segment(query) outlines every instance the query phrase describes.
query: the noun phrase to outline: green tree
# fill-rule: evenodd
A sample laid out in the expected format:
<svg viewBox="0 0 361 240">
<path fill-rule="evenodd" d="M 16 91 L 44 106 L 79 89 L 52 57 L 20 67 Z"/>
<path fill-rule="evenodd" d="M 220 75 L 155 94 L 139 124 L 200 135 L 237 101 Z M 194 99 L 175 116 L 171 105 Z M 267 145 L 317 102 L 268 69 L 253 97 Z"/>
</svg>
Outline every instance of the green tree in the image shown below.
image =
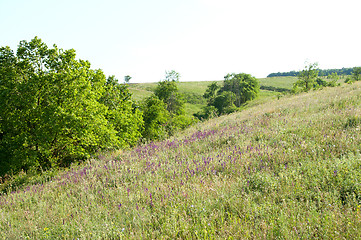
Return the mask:
<svg viewBox="0 0 361 240">
<path fill-rule="evenodd" d="M 217 92 L 220 88 L 217 83 L 218 82 L 213 82 L 212 84 L 208 85 L 208 86 L 205 93 L 204 94 L 203 96 L 206 100 L 207 98 L 207 103 L 208 105 L 212 105 L 213 102 L 215 97 L 216 97 Z"/>
<path fill-rule="evenodd" d="M 115 98 L 109 97 L 106 104 L 104 97 L 108 89 L 105 76 L 101 70 L 91 70 L 89 61 L 77 60 L 74 49 L 66 50 L 58 49 L 55 44 L 52 49 L 36 37 L 29 42 L 21 41 L 18 47 L 16 55 L 9 47 L 0 47 L 0 124 L 1 128 L 0 137 L 0 156 L 1 174 L 10 171 L 26 170 L 30 168 L 47 168 L 66 165 L 73 161 L 85 159 L 99 150 L 114 149 L 134 142 L 120 139 L 128 134 L 121 132 L 127 124 L 122 123 L 118 125 L 117 120 L 109 120 L 115 115 L 114 119 L 119 119 L 119 115 L 124 111 L 127 113 L 125 118 L 129 117 L 131 106 L 126 96 L 120 97 L 121 107 L 115 105 L 119 102 L 114 102 L 114 108 L 110 104 Z"/>
<path fill-rule="evenodd" d="M 141 137 L 143 122 L 142 114 L 135 104 L 131 98 L 131 94 L 126 84 L 119 84 L 118 80 L 113 76 L 108 77 L 104 87 L 105 90 L 100 100 L 101 103 L 108 107 L 108 110 L 105 116 L 109 122 L 113 126 L 115 130 L 119 140 L 122 147 L 126 147 L 131 146 L 136 144 Z"/>
<path fill-rule="evenodd" d="M 132 77 L 128 75 L 127 75 L 125 76 L 124 77 L 124 81 L 125 83 L 129 83 Z"/>
<path fill-rule="evenodd" d="M 179 93 L 178 89 L 178 85 L 180 75 L 176 72 L 173 69 L 172 71 L 166 72 L 166 74 L 165 79 L 159 82 L 154 92 L 157 97 L 165 103 L 167 107 L 166 107 L 170 114 L 173 115 L 180 115 L 184 114 L 184 100 L 182 94 Z"/>
<path fill-rule="evenodd" d="M 166 125 L 169 121 L 170 117 L 168 112 L 166 109 L 166 104 L 162 101 L 157 97 L 157 96 L 153 95 L 147 98 L 146 98 L 141 107 L 143 112 L 144 126 L 143 137 L 147 139 L 154 140 L 163 139 L 166 135 Z"/>
<path fill-rule="evenodd" d="M 302 91 L 308 91 L 314 87 L 315 83 L 318 78 L 318 72 L 319 72 L 317 63 L 311 63 L 307 65 L 306 65 L 304 70 L 301 71 L 298 77 L 298 81 L 295 82 L 293 87 L 293 91 L 296 92 L 298 88 L 301 88 Z"/>
<path fill-rule="evenodd" d="M 336 85 L 340 85 L 337 83 L 339 79 L 338 73 L 337 75 L 337 72 L 334 72 L 330 74 L 329 73 L 328 78 L 331 80 L 328 82 L 328 86 L 333 87 L 338 86 Z"/>
<path fill-rule="evenodd" d="M 233 92 L 235 95 L 235 106 L 239 107 L 244 103 L 257 97 L 259 93 L 260 89 L 259 81 L 254 77 L 249 74 L 241 73 L 237 74 L 233 73 L 232 74 L 228 74 L 223 78 L 225 78 L 224 82 L 224 86 L 221 88 L 219 93 L 226 91 Z"/>
<path fill-rule="evenodd" d="M 236 99 L 236 97 L 235 93 L 229 91 L 226 91 L 222 92 L 214 98 L 213 104 L 212 104 L 217 110 L 218 115 L 234 112 L 237 109 L 234 103 Z"/>
<path fill-rule="evenodd" d="M 361 80 L 361 67 L 355 67 L 354 69 L 353 67 L 352 78 L 354 81 L 358 81 Z"/>
</svg>

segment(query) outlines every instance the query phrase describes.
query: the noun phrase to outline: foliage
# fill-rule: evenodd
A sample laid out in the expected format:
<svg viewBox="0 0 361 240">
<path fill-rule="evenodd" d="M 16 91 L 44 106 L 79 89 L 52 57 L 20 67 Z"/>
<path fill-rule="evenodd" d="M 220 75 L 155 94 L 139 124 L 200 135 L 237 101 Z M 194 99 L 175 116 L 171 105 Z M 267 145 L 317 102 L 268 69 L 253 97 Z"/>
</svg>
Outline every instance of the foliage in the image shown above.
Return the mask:
<svg viewBox="0 0 361 240">
<path fill-rule="evenodd" d="M 203 107 L 202 111 L 195 113 L 194 116 L 200 120 L 207 120 L 213 118 L 218 117 L 218 112 L 216 107 L 211 105 L 209 106 L 207 106 Z"/>
<path fill-rule="evenodd" d="M 239 107 L 244 103 L 257 97 L 259 93 L 260 89 L 259 81 L 254 77 L 249 74 L 241 73 L 237 74 L 233 73 L 231 74 L 227 74 L 225 77 L 224 86 L 220 89 L 220 93 L 225 91 L 229 91 L 234 93 L 235 95 L 235 100 L 234 102 L 235 106 Z"/>
<path fill-rule="evenodd" d="M 179 81 L 180 74 L 176 72 L 174 70 L 167 72 L 164 80 L 159 82 L 154 92 L 157 97 L 161 100 L 167 105 L 167 109 L 171 115 L 175 114 L 176 115 L 180 115 L 184 114 L 184 102 L 182 94 L 179 93 L 177 84 Z"/>
<path fill-rule="evenodd" d="M 196 123 L 196 119 L 195 121 L 194 117 L 188 116 L 184 114 L 182 115 L 176 115 L 170 118 L 169 122 L 166 124 L 166 128 L 168 136 L 172 136 L 179 131 L 182 130 L 186 129 L 186 128 L 195 123 Z"/>
<path fill-rule="evenodd" d="M 167 135 L 165 126 L 167 122 L 169 122 L 170 117 L 168 112 L 166 108 L 166 104 L 156 96 L 153 95 L 147 98 L 146 98 L 141 107 L 142 108 L 144 123 L 144 130 L 142 134 L 143 137 L 150 140 L 154 140 L 163 139 Z"/>
<path fill-rule="evenodd" d="M 301 90 L 302 91 L 308 91 L 314 87 L 315 83 L 318 78 L 318 64 L 316 63 L 311 63 L 307 65 L 304 70 L 302 70 L 298 76 L 298 81 L 294 83 L 294 86 L 293 91 L 295 92 L 300 91 L 296 89 L 300 88 Z"/>
<path fill-rule="evenodd" d="M 214 82 L 208 86 L 205 93 L 204 92 L 203 98 L 207 99 L 207 104 L 210 105 L 213 103 L 214 99 L 215 98 L 217 93 L 220 88 L 217 83 L 218 82 Z"/>
<path fill-rule="evenodd" d="M 320 88 L 328 86 L 328 82 L 325 80 L 319 77 L 317 77 L 316 81 L 314 83 L 312 88 Z"/>
<path fill-rule="evenodd" d="M 108 110 L 105 116 L 110 124 L 114 127 L 119 140 L 122 147 L 134 146 L 138 142 L 141 137 L 141 135 L 143 124 L 142 114 L 132 101 L 130 92 L 127 84 L 119 84 L 117 79 L 113 76 L 108 77 L 104 87 L 105 91 L 99 101 L 106 106 L 107 106 Z"/>
<path fill-rule="evenodd" d="M 114 95 L 107 100 L 116 100 L 121 105 L 109 110 L 110 103 L 100 99 L 107 94 L 104 90 L 110 90 L 106 85 L 106 78 L 101 70 L 91 70 L 89 61 L 76 60 L 75 50 L 59 50 L 55 44 L 53 48 L 49 48 L 38 38 L 36 37 L 29 42 L 21 41 L 15 55 L 9 47 L 0 47 L 0 119 L 1 133 L 0 138 L 1 174 L 11 171 L 27 170 L 31 168 L 42 169 L 58 166 L 66 166 L 72 161 L 85 159 L 99 150 L 113 149 L 126 145 L 133 144 L 139 135 L 127 132 L 125 118 L 121 120 L 120 116 L 124 113 L 127 117 L 131 117 L 131 104 L 127 97 L 118 92 L 119 96 Z M 129 141 L 121 138 L 131 136 Z M 131 132 L 138 127 L 132 123 L 133 128 Z M 134 119 L 141 120 L 137 115 Z"/>
<path fill-rule="evenodd" d="M 200 119 L 207 119 L 210 117 L 215 115 L 213 112 L 214 108 L 209 108 L 209 106 L 213 106 L 217 111 L 217 115 L 227 114 L 232 112 L 237 111 L 238 107 L 250 100 L 255 99 L 258 95 L 260 90 L 260 86 L 258 80 L 254 77 L 248 74 L 243 73 L 237 74 L 233 73 L 231 74 L 227 74 L 223 83 L 223 87 L 218 86 L 217 82 L 213 82 L 213 83 L 209 85 L 204 94 L 203 97 L 207 99 L 207 103 L 208 107 L 203 109 L 203 112 L 200 112 L 194 115 Z"/>
<path fill-rule="evenodd" d="M 203 98 L 201 94 L 197 93 L 187 92 L 189 93 L 182 93 L 183 99 L 186 103 L 193 104 L 193 105 L 196 104 L 201 104 L 205 105 L 206 103 L 205 99 Z"/>
<path fill-rule="evenodd" d="M 328 82 L 328 86 L 333 87 L 339 86 L 340 84 L 338 83 L 339 77 L 337 73 L 335 72 L 333 73 L 327 76 L 329 77 L 326 78 L 330 79 L 330 82 Z"/>
<path fill-rule="evenodd" d="M 215 107 L 217 110 L 218 115 L 227 114 L 225 113 L 230 113 L 236 110 L 236 106 L 234 104 L 236 97 L 235 93 L 228 91 L 224 91 L 215 97 L 211 105 Z"/>
<path fill-rule="evenodd" d="M 125 83 L 129 83 L 132 77 L 128 75 L 127 75 L 125 76 L 124 77 L 124 81 Z"/>
<path fill-rule="evenodd" d="M 319 69 L 317 68 L 318 64 L 316 63 L 311 63 L 304 67 L 306 68 L 298 75 L 298 81 L 295 82 L 292 91 L 293 93 L 308 91 L 312 89 L 318 89 L 324 87 L 333 87 L 341 85 L 338 83 L 339 77 L 337 73 L 337 72 L 330 73 L 327 77 L 331 81 L 327 81 L 319 76 Z"/>
<path fill-rule="evenodd" d="M 354 68 L 353 69 L 352 78 L 354 81 L 358 81 L 361 80 L 361 67 L 356 67 Z"/>
<path fill-rule="evenodd" d="M 339 69 L 319 69 L 319 76 L 329 76 L 335 73 L 336 73 L 339 75 L 351 75 L 353 71 L 353 68 L 343 68 Z M 267 78 L 273 77 L 288 76 L 297 76 L 301 73 L 298 71 L 292 71 L 288 72 L 284 72 L 272 73 L 267 76 Z"/>
</svg>

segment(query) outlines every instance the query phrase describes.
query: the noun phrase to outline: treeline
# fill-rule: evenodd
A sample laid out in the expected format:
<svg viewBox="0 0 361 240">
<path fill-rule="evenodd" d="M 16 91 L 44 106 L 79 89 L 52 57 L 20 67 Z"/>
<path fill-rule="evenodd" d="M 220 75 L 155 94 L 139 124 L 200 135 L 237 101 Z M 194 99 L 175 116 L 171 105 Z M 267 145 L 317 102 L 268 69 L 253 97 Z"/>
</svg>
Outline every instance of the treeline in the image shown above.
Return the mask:
<svg viewBox="0 0 361 240">
<path fill-rule="evenodd" d="M 304 70 L 302 70 L 298 76 L 298 80 L 295 82 L 291 91 L 293 93 L 306 92 L 312 90 L 319 89 L 325 87 L 334 87 L 340 85 L 339 80 L 339 75 L 335 72 L 327 76 L 328 81 L 327 81 L 319 76 L 319 71 L 317 63 L 311 63 L 306 66 Z M 344 82 L 351 84 L 356 81 L 361 81 L 361 67 L 354 67 L 352 71 L 352 75 L 349 75 Z"/>
<path fill-rule="evenodd" d="M 185 116 L 183 97 L 178 92 L 177 83 L 180 75 L 173 71 L 166 73 L 166 78 L 158 83 L 155 93 L 140 104 L 133 101 L 127 84 L 119 83 L 114 76 L 106 77 L 100 69 L 91 69 L 90 62 L 76 59 L 75 49 L 66 50 L 60 49 L 55 45 L 51 48 L 36 37 L 29 42 L 21 41 L 15 54 L 9 47 L 0 47 L 0 176 L 21 171 L 37 171 L 66 166 L 73 162 L 85 160 L 98 152 L 130 147 L 142 141 L 161 139 L 193 123 L 195 119 Z"/>
<path fill-rule="evenodd" d="M 343 75 L 352 75 L 353 71 L 354 68 L 342 68 L 340 69 L 317 69 L 318 71 L 318 75 L 323 77 L 324 76 L 328 76 L 334 73 L 338 73 L 336 74 L 340 76 Z M 298 75 L 302 72 L 300 71 L 291 71 L 289 72 L 284 72 L 272 73 L 267 76 L 267 77 L 271 77 L 288 76 L 300 76 Z"/>
</svg>

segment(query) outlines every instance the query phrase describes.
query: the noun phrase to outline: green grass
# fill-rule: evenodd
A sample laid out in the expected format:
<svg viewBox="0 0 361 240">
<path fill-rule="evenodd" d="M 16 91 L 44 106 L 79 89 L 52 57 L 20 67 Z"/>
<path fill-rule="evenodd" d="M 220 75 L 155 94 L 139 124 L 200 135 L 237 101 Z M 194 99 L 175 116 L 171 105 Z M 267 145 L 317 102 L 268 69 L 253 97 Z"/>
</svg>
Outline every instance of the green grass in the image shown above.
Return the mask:
<svg viewBox="0 0 361 240">
<path fill-rule="evenodd" d="M 200 112 L 205 105 L 206 107 L 206 101 L 202 97 L 207 88 L 213 81 L 200 81 L 196 82 L 180 82 L 178 86 L 179 88 L 179 92 L 183 94 L 187 102 L 185 108 L 186 113 L 191 116 L 195 113 Z M 260 79 L 261 86 L 266 87 L 274 87 L 270 90 L 261 89 L 260 94 L 258 98 L 245 104 L 244 108 L 257 105 L 268 101 L 275 98 L 283 93 L 276 90 L 285 89 L 290 90 L 297 79 L 292 77 L 275 77 L 273 78 Z M 139 84 L 130 84 L 129 90 L 133 93 L 134 100 L 140 101 L 149 96 L 150 96 L 156 87 L 157 83 L 143 83 Z M 222 81 L 218 81 L 219 86 L 222 86 Z"/>
<path fill-rule="evenodd" d="M 146 90 L 142 89 L 135 88 L 135 87 L 131 85 L 129 88 L 129 90 L 132 94 L 132 98 L 137 101 L 139 102 L 148 97 L 151 96 L 153 92 L 151 91 Z"/>
<path fill-rule="evenodd" d="M 287 89 L 292 89 L 294 82 L 298 81 L 297 80 L 297 77 L 272 77 L 270 78 L 263 78 L 259 79 L 260 83 L 261 86 L 274 87 L 274 88 Z"/>
<path fill-rule="evenodd" d="M 3 239 L 202 239 L 361 239 L 361 157 L 360 153 L 361 139 L 361 83 L 352 84 L 294 95 L 288 95 L 249 107 L 243 111 L 197 124 L 169 139 L 159 142 L 153 142 L 115 153 L 103 154 L 83 164 L 60 172 L 48 182 L 27 186 L 0 196 L 0 232 Z"/>
</svg>

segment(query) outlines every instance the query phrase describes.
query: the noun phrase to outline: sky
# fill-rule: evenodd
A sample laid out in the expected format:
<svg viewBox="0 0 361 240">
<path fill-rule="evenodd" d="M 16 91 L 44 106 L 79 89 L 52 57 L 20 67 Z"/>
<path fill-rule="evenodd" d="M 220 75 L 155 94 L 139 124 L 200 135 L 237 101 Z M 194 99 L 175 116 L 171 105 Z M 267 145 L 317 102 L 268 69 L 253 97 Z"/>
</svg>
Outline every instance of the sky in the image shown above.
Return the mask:
<svg viewBox="0 0 361 240">
<path fill-rule="evenodd" d="M 324 69 L 361 66 L 361 35 L 360 31 L 361 15 L 361 1 L 356 0 L 192 0 L 38 0 L 0 0 L 0 47 L 9 46 L 15 51 L 21 39 L 29 41 L 38 35 L 50 48 L 54 44 L 63 49 L 76 49 L 77 58 L 89 61 L 93 69 L 102 69 L 107 76 L 114 75 L 122 82 L 126 75 L 132 76 L 131 83 L 148 82 L 156 82 L 165 78 L 165 71 L 175 70 L 180 73 L 180 81 L 201 81 L 222 80 L 227 73 L 247 73 L 261 79 L 271 73 L 303 70 L 306 61 L 310 63 L 318 62 L 320 68 Z"/>
</svg>

